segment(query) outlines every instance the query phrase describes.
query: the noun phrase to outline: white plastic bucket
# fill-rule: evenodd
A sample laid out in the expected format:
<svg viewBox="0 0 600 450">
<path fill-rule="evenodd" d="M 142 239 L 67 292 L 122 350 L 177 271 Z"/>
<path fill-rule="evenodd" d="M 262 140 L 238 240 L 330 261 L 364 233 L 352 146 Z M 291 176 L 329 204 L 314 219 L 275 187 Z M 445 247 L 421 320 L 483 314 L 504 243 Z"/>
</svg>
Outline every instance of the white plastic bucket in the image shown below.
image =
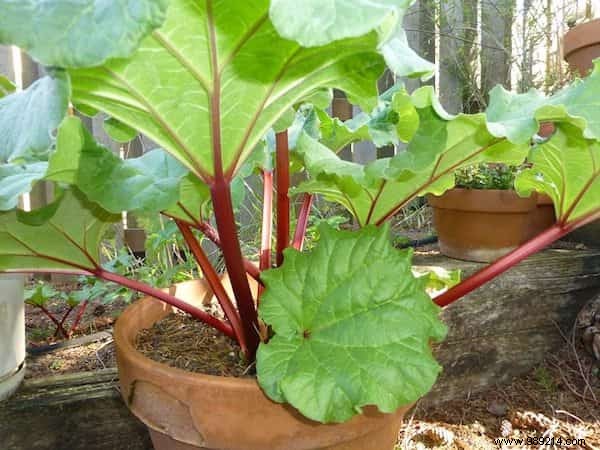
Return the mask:
<svg viewBox="0 0 600 450">
<path fill-rule="evenodd" d="M 25 333 L 24 277 L 23 275 L 0 274 L 0 401 L 4 400 L 16 391 L 23 379 L 25 371 L 26 342 Z"/>
</svg>

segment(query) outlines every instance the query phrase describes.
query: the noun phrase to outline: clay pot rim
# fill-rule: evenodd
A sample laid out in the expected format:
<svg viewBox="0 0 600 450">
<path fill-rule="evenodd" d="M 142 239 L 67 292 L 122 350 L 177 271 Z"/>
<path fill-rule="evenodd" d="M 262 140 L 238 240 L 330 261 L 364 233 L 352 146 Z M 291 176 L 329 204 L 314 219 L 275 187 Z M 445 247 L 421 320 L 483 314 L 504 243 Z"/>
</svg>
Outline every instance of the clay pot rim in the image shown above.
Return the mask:
<svg viewBox="0 0 600 450">
<path fill-rule="evenodd" d="M 535 209 L 538 201 L 538 196 L 535 192 L 529 197 L 520 197 L 515 190 L 509 189 L 505 190 L 495 189 L 478 189 L 452 188 L 440 196 L 436 196 L 431 194 L 427 194 L 427 201 L 433 208 L 454 210 L 470 212 L 484 212 L 501 214 L 506 213 L 527 213 Z"/>
<path fill-rule="evenodd" d="M 119 350 L 120 356 L 128 360 L 128 364 L 134 365 L 139 367 L 146 371 L 160 372 L 161 376 L 182 378 L 187 382 L 197 382 L 222 386 L 228 389 L 248 390 L 261 389 L 256 378 L 242 378 L 219 376 L 191 372 L 164 364 L 153 360 L 145 356 L 136 349 L 134 343 L 137 327 L 128 325 L 132 322 L 135 322 L 137 311 L 143 308 L 145 304 L 157 302 L 164 305 L 165 315 L 174 309 L 174 308 L 152 297 L 144 297 L 126 308 L 117 321 L 114 330 L 114 341 Z M 201 282 L 195 280 L 185 283 L 194 283 Z"/>
<path fill-rule="evenodd" d="M 565 58 L 566 58 L 575 52 L 583 48 L 598 44 L 600 43 L 600 17 L 577 25 L 567 32 L 564 37 L 564 45 L 563 43 Z"/>
</svg>

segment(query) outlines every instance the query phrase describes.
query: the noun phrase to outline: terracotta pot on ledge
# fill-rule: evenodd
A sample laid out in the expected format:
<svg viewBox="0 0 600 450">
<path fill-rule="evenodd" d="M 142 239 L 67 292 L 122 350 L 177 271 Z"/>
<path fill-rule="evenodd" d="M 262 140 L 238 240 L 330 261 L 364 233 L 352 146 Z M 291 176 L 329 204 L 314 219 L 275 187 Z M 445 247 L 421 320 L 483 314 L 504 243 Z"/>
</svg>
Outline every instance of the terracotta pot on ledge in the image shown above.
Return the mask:
<svg viewBox="0 0 600 450">
<path fill-rule="evenodd" d="M 238 450 L 391 450 L 395 447 L 403 416 L 410 406 L 399 410 L 394 414 L 381 414 L 374 408 L 365 408 L 365 413 L 344 424 L 324 425 L 304 418 L 291 406 L 273 402 L 265 396 L 254 378 L 228 378 L 191 373 L 150 360 L 136 350 L 135 342 L 138 331 L 148 328 L 172 312 L 172 308 L 152 298 L 146 298 L 129 306 L 115 325 L 115 336 L 121 391 L 123 398 L 132 412 L 148 427 L 156 450 L 195 450 L 199 449 Z M 188 282 L 175 287 L 173 292 L 177 297 L 197 305 L 202 304 L 209 296 L 206 286 L 200 282 Z"/>
<path fill-rule="evenodd" d="M 577 70 L 582 77 L 587 75 L 593 67 L 593 60 L 600 57 L 600 19 L 596 19 L 576 26 L 566 33 L 564 40 L 564 52 L 565 58 L 571 67 Z"/>
<path fill-rule="evenodd" d="M 527 198 L 519 197 L 514 190 L 482 190 L 455 188 L 438 197 L 430 194 L 427 198 L 434 211 L 434 225 L 438 235 L 441 253 L 452 258 L 480 262 L 492 262 L 508 253 L 529 239 L 532 233 L 531 226 L 532 214 L 535 210 L 537 202 L 537 193 Z"/>
</svg>

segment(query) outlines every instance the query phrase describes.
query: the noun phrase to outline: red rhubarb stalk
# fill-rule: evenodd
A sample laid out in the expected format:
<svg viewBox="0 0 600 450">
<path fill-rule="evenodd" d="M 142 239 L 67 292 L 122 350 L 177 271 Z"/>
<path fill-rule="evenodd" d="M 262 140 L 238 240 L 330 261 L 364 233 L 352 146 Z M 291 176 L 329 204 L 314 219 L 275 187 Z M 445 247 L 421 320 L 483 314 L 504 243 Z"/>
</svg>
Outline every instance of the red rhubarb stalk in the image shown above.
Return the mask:
<svg viewBox="0 0 600 450">
<path fill-rule="evenodd" d="M 191 251 L 199 265 L 213 293 L 217 299 L 225 315 L 231 324 L 236 336 L 238 342 L 245 354 L 247 351 L 247 347 L 243 330 L 238 313 L 224 287 L 219 276 L 189 226 L 181 222 L 177 221 L 176 223 Z"/>
<path fill-rule="evenodd" d="M 289 151 L 288 132 L 284 131 L 276 134 L 276 161 L 277 183 L 277 238 L 276 259 L 277 267 L 283 263 L 283 251 L 289 246 L 290 240 L 290 210 L 289 189 L 290 185 L 289 162 Z"/>
<path fill-rule="evenodd" d="M 443 307 L 448 306 L 506 271 L 530 256 L 545 248 L 551 244 L 569 233 L 575 229 L 600 218 L 600 211 L 596 211 L 570 223 L 559 222 L 524 244 L 473 275 L 462 282 L 434 299 L 435 303 Z"/>
<path fill-rule="evenodd" d="M 83 316 L 89 304 L 89 301 L 85 300 L 79 307 L 77 315 L 69 331 L 69 337 L 73 336 L 73 335 L 77 330 L 83 318 Z"/>
<path fill-rule="evenodd" d="M 217 230 L 211 225 L 208 222 L 195 220 L 190 214 L 190 221 L 182 221 L 183 222 L 203 233 L 205 237 L 215 244 L 217 247 L 221 248 L 221 241 Z M 259 283 L 262 284 L 260 277 L 260 269 L 252 262 L 244 258 L 244 266 L 248 274 Z M 162 214 L 176 221 L 181 221 L 181 220 L 175 217 L 165 213 Z"/>
<path fill-rule="evenodd" d="M 70 315 L 74 308 L 74 307 L 70 306 L 67 310 L 60 321 L 60 325 L 64 330 L 64 325 L 66 321 Z M 60 329 L 57 327 L 54 334 L 54 337 L 58 337 L 58 336 L 60 333 Z"/>
<path fill-rule="evenodd" d="M 62 325 L 54 316 L 49 310 L 42 305 L 39 305 L 30 303 L 30 305 L 31 305 L 38 308 L 53 322 L 56 327 L 57 331 L 58 331 L 66 338 L 68 338 L 68 334 Z"/>
<path fill-rule="evenodd" d="M 302 205 L 300 210 L 298 216 L 297 224 L 293 241 L 292 246 L 297 250 L 302 251 L 311 210 L 314 197 L 310 194 L 306 193 L 304 196 Z"/>
<path fill-rule="evenodd" d="M 251 361 L 259 345 L 258 326 L 258 318 L 255 303 L 250 289 L 242 254 L 237 229 L 229 184 L 217 180 L 211 191 L 214 204 L 220 205 L 215 210 L 215 216 L 222 245 L 222 251 L 230 281 L 237 300 L 238 308 L 244 330 L 245 339 L 248 350 L 248 355 Z"/>
<path fill-rule="evenodd" d="M 210 326 L 222 332 L 235 340 L 235 334 L 230 324 L 224 322 L 202 310 L 188 303 L 173 296 L 162 290 L 145 284 L 136 280 L 132 280 L 115 273 L 109 272 L 99 267 L 93 274 L 97 277 L 115 283 L 150 296 L 162 301 L 187 313 Z"/>
</svg>

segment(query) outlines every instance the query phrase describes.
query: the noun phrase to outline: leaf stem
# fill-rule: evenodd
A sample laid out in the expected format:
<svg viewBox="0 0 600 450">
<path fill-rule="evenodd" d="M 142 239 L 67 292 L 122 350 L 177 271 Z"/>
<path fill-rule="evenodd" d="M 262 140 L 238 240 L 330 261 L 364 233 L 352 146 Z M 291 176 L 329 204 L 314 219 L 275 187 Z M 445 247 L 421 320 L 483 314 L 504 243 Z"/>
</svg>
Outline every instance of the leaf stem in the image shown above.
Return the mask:
<svg viewBox="0 0 600 450">
<path fill-rule="evenodd" d="M 554 225 L 519 247 L 473 275 L 462 282 L 434 299 L 435 303 L 440 306 L 445 307 L 453 303 L 511 268 L 530 256 L 545 248 L 554 242 L 576 229 L 599 218 L 600 218 L 600 210 L 596 210 L 577 220 L 569 223 L 558 223 Z"/>
<path fill-rule="evenodd" d="M 220 238 L 216 229 L 206 221 L 189 220 L 189 221 L 180 219 L 163 212 L 162 214 L 176 221 L 180 221 L 202 232 L 204 236 L 220 248 L 222 247 Z M 248 274 L 260 284 L 262 284 L 260 277 L 260 270 L 257 265 L 245 258 L 244 259 L 244 266 Z"/>
<path fill-rule="evenodd" d="M 298 215 L 297 225 L 292 245 L 296 250 L 302 251 L 307 228 L 314 197 L 313 195 L 306 193 L 304 196 L 302 205 Z"/>
<path fill-rule="evenodd" d="M 83 318 L 83 316 L 89 304 L 89 301 L 85 300 L 79 307 L 77 315 L 69 331 L 69 337 L 73 336 L 73 335 L 77 330 Z"/>
<path fill-rule="evenodd" d="M 206 312 L 190 304 L 171 295 L 163 290 L 153 287 L 141 282 L 127 278 L 115 273 L 99 268 L 93 274 L 97 277 L 123 286 L 150 296 L 162 301 L 187 313 L 195 318 L 220 331 L 231 338 L 235 339 L 235 335 L 231 326 Z"/>
<path fill-rule="evenodd" d="M 238 342 L 245 354 L 248 352 L 243 329 L 239 315 L 224 287 L 219 276 L 189 226 L 179 221 L 175 221 L 178 227 L 196 260 L 201 268 L 205 278 L 218 301 L 225 315 L 231 324 Z"/>
<path fill-rule="evenodd" d="M 289 190 L 290 184 L 289 161 L 289 148 L 288 133 L 287 130 L 276 134 L 276 160 L 277 182 L 277 235 L 276 262 L 279 267 L 283 262 L 283 251 L 289 246 L 290 240 L 290 209 Z"/>
<path fill-rule="evenodd" d="M 258 328 L 258 318 L 255 304 L 249 284 L 237 230 L 231 195 L 230 186 L 223 178 L 217 177 L 211 191 L 213 204 L 218 205 L 215 209 L 215 216 L 219 233 L 221 238 L 223 255 L 228 274 L 236 297 L 250 360 L 253 359 L 259 343 Z"/>
</svg>

